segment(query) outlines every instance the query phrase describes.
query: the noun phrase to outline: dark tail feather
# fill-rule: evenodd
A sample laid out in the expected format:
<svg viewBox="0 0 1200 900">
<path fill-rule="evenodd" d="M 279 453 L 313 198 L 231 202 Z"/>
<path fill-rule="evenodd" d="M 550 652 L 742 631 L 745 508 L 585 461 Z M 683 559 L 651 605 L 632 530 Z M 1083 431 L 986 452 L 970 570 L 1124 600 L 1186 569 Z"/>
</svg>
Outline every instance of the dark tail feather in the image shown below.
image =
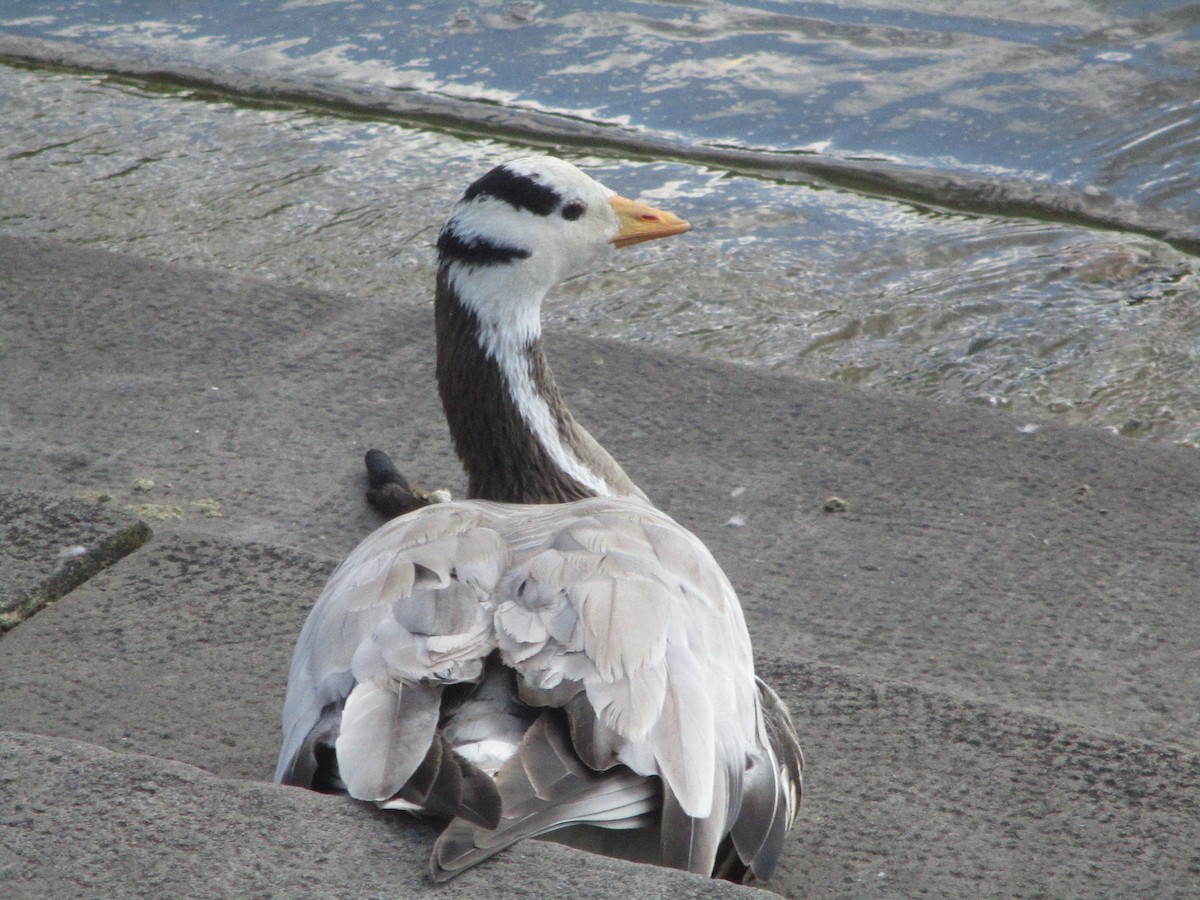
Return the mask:
<svg viewBox="0 0 1200 900">
<path fill-rule="evenodd" d="M 484 829 L 494 829 L 499 823 L 501 815 L 501 802 L 499 793 L 492 779 L 471 763 L 454 753 L 439 736 L 432 743 L 423 761 L 396 797 L 439 815 L 458 818 Z"/>
<path fill-rule="evenodd" d="M 581 763 L 569 748 L 566 722 L 559 711 L 545 711 L 527 731 L 517 754 L 507 761 L 496 779 L 504 812 L 496 829 L 485 831 L 460 817 L 452 821 L 435 843 L 430 872 L 434 881 L 445 881 L 524 838 L 532 837 L 576 824 L 625 829 L 649 825 L 661 802 L 658 779 L 647 779 L 620 765 L 599 774 Z"/>
</svg>

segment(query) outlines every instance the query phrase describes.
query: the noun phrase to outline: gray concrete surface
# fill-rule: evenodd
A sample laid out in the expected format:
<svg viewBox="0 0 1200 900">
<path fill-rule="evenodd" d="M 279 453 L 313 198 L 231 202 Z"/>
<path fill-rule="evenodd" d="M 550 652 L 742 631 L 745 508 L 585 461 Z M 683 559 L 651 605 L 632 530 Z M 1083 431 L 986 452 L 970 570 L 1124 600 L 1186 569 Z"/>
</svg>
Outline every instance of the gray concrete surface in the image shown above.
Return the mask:
<svg viewBox="0 0 1200 900">
<path fill-rule="evenodd" d="M 96 500 L 65 497 L 51 497 L 33 493 L 0 491 L 0 519 L 5 534 L 0 543 L 0 634 L 13 627 L 46 605 L 60 598 L 94 574 L 145 543 L 151 536 L 148 526 L 127 510 L 111 508 Z"/>
<path fill-rule="evenodd" d="M 0 731 L 0 764 L 22 777 L 0 779 L 0 869 L 6 898 L 105 897 L 208 897 L 387 898 L 421 896 L 541 898 L 555 896 L 600 900 L 614 896 L 613 886 L 620 884 L 625 896 L 713 900 L 767 895 L 683 873 L 635 865 L 530 841 L 485 868 L 466 873 L 452 888 L 434 888 L 424 880 L 428 846 L 436 832 L 418 820 L 390 817 L 354 802 L 296 789 L 281 790 L 259 783 L 217 778 L 185 764 L 137 754 L 115 754 L 92 744 Z"/>
<path fill-rule="evenodd" d="M 708 542 L 741 593 L 762 666 L 794 709 L 809 759 L 804 810 L 772 889 L 790 896 L 1185 896 L 1200 893 L 1200 626 L 1200 458 L 1194 452 L 1016 420 L 992 411 L 938 406 L 555 334 L 549 348 L 574 409 L 654 499 Z M 138 851 L 140 820 L 110 807 L 143 803 L 148 771 L 189 773 L 159 810 L 165 842 L 196 843 L 198 859 L 232 859 L 254 892 L 290 894 L 323 859 L 314 894 L 370 895 L 359 873 L 392 872 L 391 895 L 433 892 L 419 877 L 430 832 L 334 801 L 267 788 L 290 645 L 330 566 L 376 523 L 361 501 L 361 451 L 380 445 L 418 482 L 461 487 L 432 384 L 430 314 L 390 309 L 387 297 L 356 300 L 43 242 L 0 237 L 0 488 L 27 498 L 111 496 L 104 507 L 138 516 L 154 527 L 154 538 L 0 638 L 0 722 L 9 735 L 0 782 L 27 810 L 5 818 L 0 867 L 48 886 L 71 871 L 62 858 L 91 817 L 104 823 L 86 846 L 128 860 L 78 893 L 171 892 L 153 841 Z M 450 896 L 577 896 L 577 880 L 604 896 L 661 895 L 678 887 L 627 878 L 678 878 L 538 845 L 505 858 L 443 892 Z M 196 880 L 192 896 L 228 896 L 230 884 L 215 872 Z M 429 272 L 415 271 L 397 294 L 427 295 Z M 380 845 L 395 840 L 395 857 L 376 870 Z M 6 568 L 4 585 L 38 576 Z M 845 512 L 823 510 L 831 494 L 847 501 Z M 67 540 L 50 527 L 41 534 L 48 548 Z"/>
</svg>

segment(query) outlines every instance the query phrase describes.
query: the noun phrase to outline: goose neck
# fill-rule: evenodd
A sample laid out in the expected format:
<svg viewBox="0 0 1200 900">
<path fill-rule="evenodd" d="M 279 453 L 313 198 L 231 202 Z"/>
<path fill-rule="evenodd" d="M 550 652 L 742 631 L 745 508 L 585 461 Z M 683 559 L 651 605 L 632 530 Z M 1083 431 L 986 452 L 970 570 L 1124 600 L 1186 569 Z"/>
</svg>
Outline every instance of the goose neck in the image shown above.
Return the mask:
<svg viewBox="0 0 1200 900">
<path fill-rule="evenodd" d="M 560 393 L 542 345 L 540 329 L 540 294 L 517 299 L 480 296 L 480 278 L 472 284 L 468 273 L 444 264 L 439 271 L 436 300 L 437 372 L 439 391 L 456 450 L 467 471 L 471 498 L 524 503 L 560 502 L 614 493 L 603 474 L 603 461 L 589 452 L 594 442 L 571 416 Z"/>
</svg>

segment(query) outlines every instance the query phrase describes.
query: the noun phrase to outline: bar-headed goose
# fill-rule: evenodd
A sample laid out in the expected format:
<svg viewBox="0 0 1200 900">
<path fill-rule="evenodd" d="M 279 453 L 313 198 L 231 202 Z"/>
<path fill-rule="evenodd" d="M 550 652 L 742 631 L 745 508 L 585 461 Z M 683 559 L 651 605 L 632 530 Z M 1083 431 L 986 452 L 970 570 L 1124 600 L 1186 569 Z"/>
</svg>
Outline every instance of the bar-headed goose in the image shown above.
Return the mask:
<svg viewBox="0 0 1200 900">
<path fill-rule="evenodd" d="M 689 224 L 668 213 L 619 197 L 566 162 L 538 156 L 501 164 L 469 187 L 440 234 L 436 303 L 438 384 L 453 440 L 468 474 L 471 499 L 435 504 L 389 521 L 361 543 L 332 575 L 299 637 L 290 672 L 276 782 L 345 793 L 387 808 L 422 810 L 451 820 L 433 848 L 432 877 L 443 881 L 523 838 L 541 835 L 600 852 L 738 880 L 770 877 L 800 801 L 802 757 L 791 721 L 777 694 L 755 677 L 750 642 L 736 592 L 698 538 L 653 506 L 613 460 L 567 411 L 540 346 L 540 305 L 553 284 L 584 269 L 607 249 L 684 232 Z"/>
</svg>

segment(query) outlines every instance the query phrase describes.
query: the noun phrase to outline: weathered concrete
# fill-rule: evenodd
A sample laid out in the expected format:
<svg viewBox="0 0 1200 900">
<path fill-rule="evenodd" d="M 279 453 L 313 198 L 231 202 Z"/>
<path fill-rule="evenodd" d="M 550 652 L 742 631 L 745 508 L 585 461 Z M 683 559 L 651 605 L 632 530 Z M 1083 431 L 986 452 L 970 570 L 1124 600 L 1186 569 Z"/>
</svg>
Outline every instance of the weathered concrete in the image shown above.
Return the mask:
<svg viewBox="0 0 1200 900">
<path fill-rule="evenodd" d="M 149 527 L 129 513 L 95 501 L 66 497 L 53 497 L 29 492 L 0 490 L 0 521 L 4 533 L 0 545 L 0 633 L 18 624 L 44 606 L 58 599 L 94 574 L 145 543 L 150 537 Z"/>
<path fill-rule="evenodd" d="M 1168 895 L 1200 892 L 1196 751 L 1200 748 L 1200 636 L 1193 624 L 1200 565 L 1200 459 L 1189 451 L 1128 443 L 1097 432 L 1028 427 L 1001 414 L 898 399 L 553 334 L 550 349 L 573 407 L 654 498 L 707 541 L 741 592 L 762 665 L 795 709 L 810 761 L 805 809 L 773 888 L 789 895 Z M 359 498 L 362 449 L 384 446 L 417 481 L 460 486 L 433 389 L 430 325 L 424 312 L 391 312 L 378 300 L 359 301 L 35 241 L 0 238 L 0 348 L 5 388 L 0 414 L 0 482 L 57 495 L 102 492 L 154 522 L 156 539 L 0 638 L 0 721 L 5 727 L 175 758 L 229 777 L 264 779 L 271 768 L 290 644 L 330 565 L 375 524 Z M 267 812 L 260 865 L 288 890 L 291 862 L 360 860 L 330 841 L 331 822 Z M 476 896 L 488 882 L 575 896 L 550 868 L 508 869 L 540 857 L 513 856 L 485 868 L 455 896 Z M 104 814 L 103 795 L 76 791 L 38 835 L 45 854 L 69 856 L 73 830 Z M 21 744 L 3 775 L 46 783 L 39 750 Z M 251 827 L 212 804 L 212 842 Z M 260 796 L 261 786 L 216 781 L 213 796 Z M 426 271 L 396 290 L 428 292 Z M 404 879 L 414 864 L 398 849 L 394 863 Z M 846 500 L 845 512 L 823 511 L 830 494 Z M 103 782 L 131 803 L 130 782 Z M 302 799 L 303 816 L 333 801 Z"/>
<path fill-rule="evenodd" d="M 0 731 L 0 868 L 5 898 L 134 897 L 408 898 L 416 896 L 538 898 L 676 897 L 687 900 L 765 896 L 758 892 L 679 872 L 629 864 L 539 842 L 526 842 L 489 865 L 465 874 L 450 887 L 434 888 L 424 877 L 433 830 L 417 820 L 386 815 L 346 799 L 261 784 L 217 778 L 181 763 L 135 754 L 115 754 L 90 744 Z"/>
<path fill-rule="evenodd" d="M 9 729 L 88 741 L 111 749 L 157 755 L 187 762 L 222 776 L 270 781 L 281 736 L 280 718 L 292 645 L 333 563 L 296 550 L 204 537 L 191 539 L 167 536 L 158 538 L 134 557 L 98 575 L 0 640 L 0 721 Z"/>
<path fill-rule="evenodd" d="M 1200 755 L 1104 733 L 988 703 L 958 699 L 924 689 L 817 664 L 759 658 L 761 674 L 778 688 L 797 719 L 806 753 L 807 807 L 791 836 L 781 869 L 769 886 L 789 896 L 996 897 L 1183 897 L 1200 893 Z"/>
<path fill-rule="evenodd" d="M 1095 732 L 992 704 L 970 701 L 806 661 L 760 657 L 760 666 L 797 714 L 808 758 L 806 807 L 772 887 L 791 896 L 866 891 L 910 895 L 925 891 L 941 896 L 1021 894 L 1100 895 L 1115 882 L 1134 895 L 1151 896 L 1200 882 L 1200 760 L 1190 753 Z M 165 537 L 80 587 L 0 641 L 0 669 L 5 685 L 0 712 L 6 728 L 187 762 L 226 778 L 269 780 L 279 742 L 278 717 L 292 641 L 331 566 L 327 560 L 260 544 Z M 429 852 L 429 830 L 398 825 L 409 855 Z M 564 890 L 553 871 L 539 874 L 545 891 Z M 298 835 L 289 828 L 283 840 L 295 848 L 310 823 Z M 136 777 L 119 797 L 140 796 Z"/>
</svg>

